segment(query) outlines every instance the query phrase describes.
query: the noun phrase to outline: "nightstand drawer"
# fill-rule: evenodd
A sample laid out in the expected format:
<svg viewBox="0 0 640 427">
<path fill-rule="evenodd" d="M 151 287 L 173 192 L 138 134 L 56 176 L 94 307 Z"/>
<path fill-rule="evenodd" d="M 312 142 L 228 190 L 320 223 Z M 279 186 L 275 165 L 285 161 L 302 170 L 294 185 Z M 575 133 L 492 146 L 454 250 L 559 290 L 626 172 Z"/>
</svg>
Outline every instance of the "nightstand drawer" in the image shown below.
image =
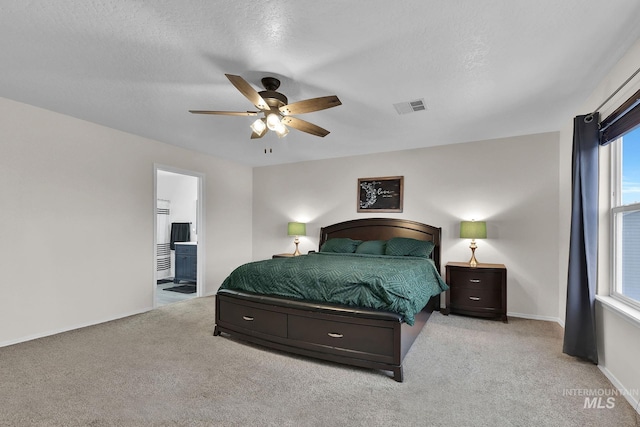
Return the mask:
<svg viewBox="0 0 640 427">
<path fill-rule="evenodd" d="M 501 286 L 502 279 L 501 278 L 501 272 L 497 271 L 483 271 L 475 269 L 470 269 L 462 270 L 452 269 L 450 273 L 450 282 L 455 283 L 456 288 L 485 289 L 489 288 L 499 290 Z"/>
<path fill-rule="evenodd" d="M 470 287 L 459 287 L 455 288 L 455 292 L 452 292 L 450 301 L 452 307 L 463 308 L 489 310 L 499 310 L 501 305 L 501 290 L 500 286 L 490 286 L 485 289 L 479 287 L 474 286 Z"/>
</svg>

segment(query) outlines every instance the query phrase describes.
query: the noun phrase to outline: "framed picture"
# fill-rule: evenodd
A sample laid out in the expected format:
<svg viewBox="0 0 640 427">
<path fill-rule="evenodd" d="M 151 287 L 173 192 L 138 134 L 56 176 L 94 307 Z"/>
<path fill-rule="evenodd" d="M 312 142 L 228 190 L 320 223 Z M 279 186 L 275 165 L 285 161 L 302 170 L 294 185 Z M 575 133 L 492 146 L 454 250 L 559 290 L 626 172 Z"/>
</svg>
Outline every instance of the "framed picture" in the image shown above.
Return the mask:
<svg viewBox="0 0 640 427">
<path fill-rule="evenodd" d="M 395 212 L 399 213 L 403 211 L 403 176 L 395 176 L 391 177 L 358 178 L 358 199 L 357 212 Z"/>
</svg>

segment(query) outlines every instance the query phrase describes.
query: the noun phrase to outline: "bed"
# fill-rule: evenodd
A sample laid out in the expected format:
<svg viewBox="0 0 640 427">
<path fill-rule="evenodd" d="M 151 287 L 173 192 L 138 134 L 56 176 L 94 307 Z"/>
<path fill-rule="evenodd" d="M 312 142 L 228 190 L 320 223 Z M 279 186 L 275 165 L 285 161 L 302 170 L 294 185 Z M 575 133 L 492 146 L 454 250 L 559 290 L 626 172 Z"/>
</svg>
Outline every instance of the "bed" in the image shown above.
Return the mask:
<svg viewBox="0 0 640 427">
<path fill-rule="evenodd" d="M 251 280 L 245 280 L 243 285 L 234 289 L 228 285 L 231 274 L 216 294 L 215 336 L 223 334 L 273 349 L 344 364 L 391 372 L 396 381 L 402 382 L 404 377 L 402 363 L 412 344 L 426 323 L 432 312 L 440 307 L 440 293 L 447 287 L 439 276 L 441 229 L 417 222 L 400 219 L 369 218 L 343 222 L 321 228 L 319 249 L 329 247 L 325 243 L 349 239 L 366 242 L 400 240 L 416 240 L 430 243 L 432 249 L 428 256 L 428 262 L 432 264 L 441 288 L 420 296 L 419 305 L 424 307 L 413 312 L 406 312 L 393 306 L 395 311 L 380 308 L 374 303 L 369 306 L 341 303 L 330 297 L 322 301 L 314 297 L 308 298 L 298 295 L 299 289 L 289 290 L 279 295 L 274 291 L 260 293 L 253 290 Z M 332 254 L 312 253 L 287 262 L 300 264 L 306 269 L 304 262 L 313 258 L 323 260 Z M 282 269 L 285 261 L 275 259 L 248 264 L 257 264 L 261 267 L 268 267 L 271 263 Z M 313 291 L 318 282 L 306 286 Z M 263 270 L 252 277 L 257 281 Z M 273 282 L 288 282 L 285 278 Z M 280 269 L 277 277 L 284 277 Z"/>
</svg>

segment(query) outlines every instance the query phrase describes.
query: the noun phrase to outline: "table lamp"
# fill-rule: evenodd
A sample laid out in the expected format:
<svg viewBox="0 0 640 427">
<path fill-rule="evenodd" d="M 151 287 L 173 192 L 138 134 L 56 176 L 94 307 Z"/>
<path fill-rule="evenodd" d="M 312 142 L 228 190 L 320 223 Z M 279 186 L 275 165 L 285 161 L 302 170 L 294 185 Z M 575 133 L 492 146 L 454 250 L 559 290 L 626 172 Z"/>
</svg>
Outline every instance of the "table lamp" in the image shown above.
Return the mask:
<svg viewBox="0 0 640 427">
<path fill-rule="evenodd" d="M 293 256 L 301 255 L 298 248 L 299 242 L 299 236 L 306 236 L 306 224 L 298 222 L 288 222 L 288 236 L 295 236 L 294 242 L 296 247 Z"/>
<path fill-rule="evenodd" d="M 460 221 L 460 238 L 472 239 L 471 242 L 470 247 L 472 254 L 469 264 L 472 267 L 476 267 L 478 263 L 475 257 L 475 251 L 477 247 L 475 241 L 476 238 L 483 239 L 487 237 L 486 228 L 486 221 Z"/>
</svg>

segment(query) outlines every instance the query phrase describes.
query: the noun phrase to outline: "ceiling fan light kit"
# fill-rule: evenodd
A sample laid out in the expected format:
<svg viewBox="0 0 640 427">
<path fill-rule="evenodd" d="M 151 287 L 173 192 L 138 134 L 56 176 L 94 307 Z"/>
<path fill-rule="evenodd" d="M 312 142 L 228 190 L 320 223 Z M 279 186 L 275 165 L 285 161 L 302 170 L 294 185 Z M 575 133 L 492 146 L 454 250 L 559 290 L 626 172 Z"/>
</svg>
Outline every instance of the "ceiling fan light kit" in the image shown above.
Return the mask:
<svg viewBox="0 0 640 427">
<path fill-rule="evenodd" d="M 264 114 L 264 118 L 259 118 L 250 125 L 252 130 L 251 139 L 261 138 L 270 130 L 276 133 L 279 138 L 286 136 L 289 132 L 287 125 L 295 129 L 317 136 L 323 137 L 327 135 L 329 131 L 311 123 L 289 116 L 317 111 L 341 105 L 341 101 L 335 95 L 309 99 L 289 104 L 286 96 L 276 91 L 280 85 L 280 81 L 274 77 L 265 77 L 261 79 L 264 91 L 258 92 L 245 80 L 240 76 L 225 74 L 232 84 L 251 102 Z M 258 111 L 235 112 L 230 111 L 188 110 L 194 114 L 224 115 L 239 116 L 253 116 L 258 115 Z"/>
<path fill-rule="evenodd" d="M 260 118 L 262 119 L 258 119 L 252 123 L 250 127 L 251 127 L 255 134 L 262 135 L 266 132 L 267 126 L 264 118 Z"/>
<path fill-rule="evenodd" d="M 270 130 L 275 131 L 281 126 L 280 118 L 278 114 L 272 112 L 267 115 L 266 120 L 267 126 Z"/>
<path fill-rule="evenodd" d="M 282 124 L 280 124 L 276 129 L 275 131 L 278 137 L 281 138 L 285 137 L 289 132 L 288 128 Z"/>
</svg>

